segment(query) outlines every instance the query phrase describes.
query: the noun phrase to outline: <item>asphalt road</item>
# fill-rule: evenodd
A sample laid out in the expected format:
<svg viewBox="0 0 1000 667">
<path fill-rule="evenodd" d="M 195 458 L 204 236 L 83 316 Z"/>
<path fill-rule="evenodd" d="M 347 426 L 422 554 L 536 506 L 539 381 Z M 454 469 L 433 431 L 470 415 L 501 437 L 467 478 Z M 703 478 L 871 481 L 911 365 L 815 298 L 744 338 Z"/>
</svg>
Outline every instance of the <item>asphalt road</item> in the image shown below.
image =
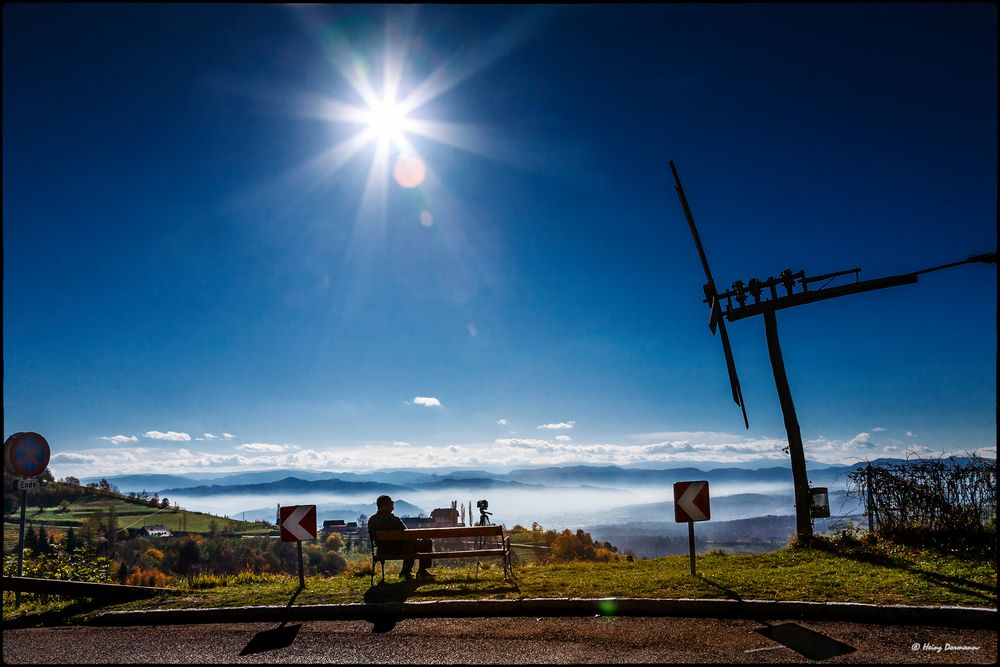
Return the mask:
<svg viewBox="0 0 1000 667">
<path fill-rule="evenodd" d="M 382 628 L 365 621 L 310 621 L 287 623 L 239 623 L 148 626 L 39 628 L 3 630 L 3 660 L 5 664 L 246 663 L 421 663 L 425 664 L 602 663 L 840 663 L 991 664 L 997 661 L 997 631 L 973 630 L 924 626 L 892 626 L 839 622 L 653 617 L 598 617 L 564 618 L 501 617 L 495 618 L 410 618 Z"/>
</svg>

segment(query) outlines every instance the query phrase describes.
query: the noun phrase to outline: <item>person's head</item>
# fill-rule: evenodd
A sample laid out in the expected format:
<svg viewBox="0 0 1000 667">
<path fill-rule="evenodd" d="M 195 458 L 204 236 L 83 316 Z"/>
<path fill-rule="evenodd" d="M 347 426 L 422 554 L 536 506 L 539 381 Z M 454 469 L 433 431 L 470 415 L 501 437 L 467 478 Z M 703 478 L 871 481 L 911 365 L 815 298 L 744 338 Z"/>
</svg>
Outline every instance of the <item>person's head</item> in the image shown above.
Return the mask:
<svg viewBox="0 0 1000 667">
<path fill-rule="evenodd" d="M 392 511 L 394 504 L 390 496 L 386 495 L 382 495 L 377 498 L 376 503 L 378 511 Z"/>
</svg>

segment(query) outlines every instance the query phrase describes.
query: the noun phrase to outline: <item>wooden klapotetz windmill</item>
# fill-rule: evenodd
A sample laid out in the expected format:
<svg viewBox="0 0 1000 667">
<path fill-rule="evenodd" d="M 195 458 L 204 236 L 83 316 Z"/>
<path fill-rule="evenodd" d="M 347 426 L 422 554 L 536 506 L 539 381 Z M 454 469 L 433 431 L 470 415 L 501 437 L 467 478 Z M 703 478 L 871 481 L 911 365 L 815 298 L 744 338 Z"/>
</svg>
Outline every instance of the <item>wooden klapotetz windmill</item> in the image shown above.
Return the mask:
<svg viewBox="0 0 1000 667">
<path fill-rule="evenodd" d="M 726 321 L 731 322 L 763 314 L 769 355 L 788 439 L 794 487 L 797 538 L 807 544 L 812 538 L 811 508 L 812 500 L 808 483 L 802 439 L 780 349 L 775 312 L 781 309 L 852 294 L 915 283 L 921 274 L 970 263 L 997 263 L 997 252 L 975 255 L 962 260 L 909 273 L 863 281 L 859 280 L 860 268 L 855 268 L 809 277 L 802 271 L 783 270 L 777 277 L 734 282 L 731 288 L 720 293 L 717 288 L 675 165 L 670 161 L 676 192 L 694 240 L 707 280 L 703 288 L 705 300 L 710 309 L 709 328 L 713 335 L 718 331 L 723 348 L 734 401 L 742 410 L 745 427 L 749 429 L 745 404 L 726 327 Z M 826 288 L 834 278 L 854 274 L 854 283 Z M 822 281 L 823 285 L 817 288 L 809 286 Z"/>
</svg>

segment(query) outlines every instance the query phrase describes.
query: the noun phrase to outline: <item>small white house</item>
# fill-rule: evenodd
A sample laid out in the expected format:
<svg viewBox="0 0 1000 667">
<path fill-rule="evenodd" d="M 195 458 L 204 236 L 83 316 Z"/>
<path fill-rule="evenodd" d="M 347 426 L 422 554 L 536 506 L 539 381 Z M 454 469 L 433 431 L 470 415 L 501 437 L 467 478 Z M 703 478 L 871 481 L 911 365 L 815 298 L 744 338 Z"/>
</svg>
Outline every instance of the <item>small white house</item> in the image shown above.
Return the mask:
<svg viewBox="0 0 1000 667">
<path fill-rule="evenodd" d="M 171 531 L 164 525 L 145 526 L 143 531 L 146 536 L 153 537 L 172 537 Z"/>
</svg>

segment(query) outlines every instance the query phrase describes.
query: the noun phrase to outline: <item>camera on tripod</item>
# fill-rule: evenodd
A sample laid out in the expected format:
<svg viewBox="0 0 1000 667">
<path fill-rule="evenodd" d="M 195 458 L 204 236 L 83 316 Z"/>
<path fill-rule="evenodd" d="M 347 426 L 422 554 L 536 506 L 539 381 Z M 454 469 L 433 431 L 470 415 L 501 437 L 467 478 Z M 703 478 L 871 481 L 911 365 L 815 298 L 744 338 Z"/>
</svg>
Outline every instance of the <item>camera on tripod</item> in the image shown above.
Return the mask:
<svg viewBox="0 0 1000 667">
<path fill-rule="evenodd" d="M 476 505 L 479 510 L 480 514 L 479 525 L 489 525 L 490 521 L 488 517 L 491 516 L 491 512 L 487 511 L 488 504 L 487 500 L 484 499 L 477 501 Z"/>
</svg>

